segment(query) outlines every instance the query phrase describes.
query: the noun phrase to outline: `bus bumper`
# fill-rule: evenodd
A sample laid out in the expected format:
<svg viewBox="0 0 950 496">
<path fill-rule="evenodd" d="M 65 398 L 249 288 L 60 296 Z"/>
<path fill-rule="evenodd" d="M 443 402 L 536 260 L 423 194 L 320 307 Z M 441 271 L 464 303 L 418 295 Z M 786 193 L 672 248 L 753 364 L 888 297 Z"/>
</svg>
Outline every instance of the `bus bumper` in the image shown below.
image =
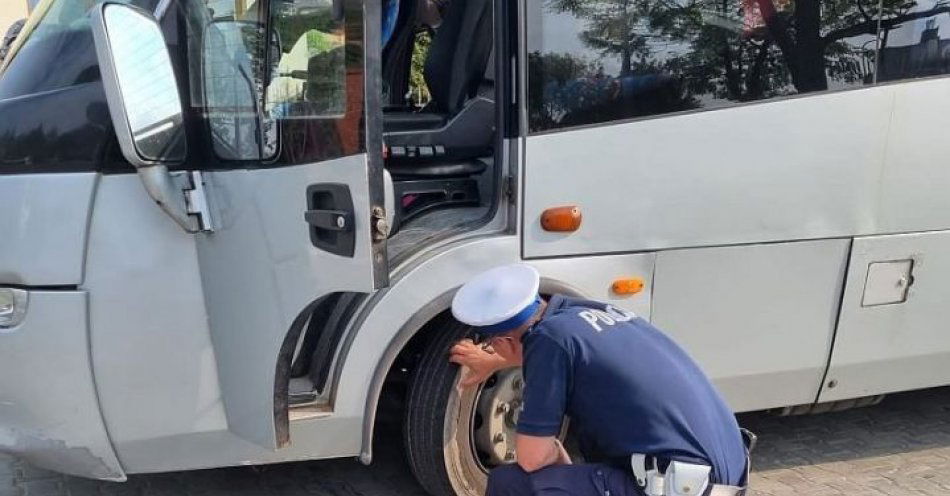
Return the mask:
<svg viewBox="0 0 950 496">
<path fill-rule="evenodd" d="M 0 329 L 0 450 L 21 458 L 34 465 L 59 472 L 89 478 L 123 481 L 126 477 L 110 442 L 100 410 L 91 366 L 87 311 L 87 293 L 79 291 L 29 291 L 25 314 L 21 323 L 10 329 Z"/>
</svg>

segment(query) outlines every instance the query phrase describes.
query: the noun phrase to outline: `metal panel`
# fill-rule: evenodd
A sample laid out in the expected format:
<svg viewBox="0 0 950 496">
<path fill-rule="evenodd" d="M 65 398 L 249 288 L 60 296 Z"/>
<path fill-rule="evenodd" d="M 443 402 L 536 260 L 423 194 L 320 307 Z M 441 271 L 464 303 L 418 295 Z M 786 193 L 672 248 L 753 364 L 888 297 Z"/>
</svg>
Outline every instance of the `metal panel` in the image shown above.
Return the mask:
<svg viewBox="0 0 950 496">
<path fill-rule="evenodd" d="M 681 250 L 658 253 L 655 277 L 653 323 L 669 333 L 696 358 L 736 412 L 813 402 L 817 396 L 829 354 L 848 255 L 849 239 Z"/>
<path fill-rule="evenodd" d="M 125 480 L 125 475 L 114 453 L 105 429 L 97 400 L 90 361 L 86 322 L 87 293 L 31 291 L 29 297 L 29 306 L 25 321 L 19 327 L 0 333 L 0 451 L 10 452 L 44 468 L 79 476 L 113 480 Z"/>
<path fill-rule="evenodd" d="M 867 274 L 862 301 L 862 306 L 870 306 L 903 303 L 906 299 L 907 292 L 912 276 L 913 260 L 901 260 L 899 261 L 875 262 L 868 265 Z"/>
<path fill-rule="evenodd" d="M 950 195 L 941 194 L 950 188 L 950 169 L 941 166 L 950 154 L 950 141 L 938 137 L 950 119 L 941 109 L 950 103 L 950 78 L 810 96 L 527 137 L 524 229 L 525 256 L 538 257 L 836 237 L 950 228 Z M 579 231 L 568 234 L 544 232 L 538 222 L 543 209 L 564 204 L 579 205 L 585 218 Z"/>
<path fill-rule="evenodd" d="M 82 280 L 88 222 L 98 173 L 70 173 L 66 174 L 0 175 L 0 262 L 0 283 L 27 286 L 75 286 Z"/>
<path fill-rule="evenodd" d="M 91 227 L 84 289 L 89 290 L 92 350 L 103 415 L 122 465 L 128 473 L 152 472 L 356 455 L 359 451 L 361 419 L 339 415 L 293 422 L 290 426 L 292 445 L 276 451 L 243 439 L 230 431 L 218 375 L 218 366 L 204 299 L 195 236 L 186 234 L 150 201 L 136 175 L 103 176 L 98 191 Z M 302 214 L 283 222 L 289 226 L 304 224 Z M 276 355 L 264 359 L 273 370 Z M 272 411 L 263 419 L 272 423 Z"/>
<path fill-rule="evenodd" d="M 888 137 L 883 174 L 877 185 L 880 189 L 878 213 L 881 217 L 881 224 L 889 232 L 914 232 L 945 229 L 950 229 L 950 170 L 947 164 L 950 153 L 950 141 L 944 138 L 944 131 L 950 128 L 950 78 L 940 78 L 931 80 L 893 86 L 894 105 Z M 869 234 L 885 234 L 880 231 Z"/>
<path fill-rule="evenodd" d="M 278 356 L 292 321 L 313 300 L 333 292 L 370 292 L 374 290 L 373 257 L 370 234 L 369 186 L 365 154 L 306 165 L 269 169 L 215 172 L 206 174 L 207 190 L 217 224 L 215 232 L 197 237 L 198 256 L 219 376 L 229 426 L 233 433 L 272 449 L 278 446 L 274 398 Z M 337 183 L 349 186 L 355 208 L 356 244 L 353 258 L 330 254 L 313 246 L 304 214 L 307 209 L 307 187 L 322 183 Z"/>
<path fill-rule="evenodd" d="M 279 450 L 268 449 L 244 439 L 227 430 L 199 432 L 185 435 L 132 442 L 124 446 L 121 454 L 124 465 L 129 473 L 164 472 L 227 466 L 251 465 L 354 456 L 359 452 L 361 421 L 357 418 L 343 418 L 335 416 L 327 418 L 318 418 L 295 421 L 290 425 L 291 445 Z"/>
<path fill-rule="evenodd" d="M 137 175 L 103 176 L 98 189 L 90 230 L 85 282 L 82 287 L 90 293 L 89 313 L 92 355 L 104 418 L 119 456 L 124 459 L 123 451 L 134 443 L 201 432 L 227 429 L 202 289 L 194 236 L 184 232 L 150 200 Z"/>
<path fill-rule="evenodd" d="M 830 401 L 918 388 L 950 384 L 950 335 L 947 324 L 950 320 L 950 291 L 946 288 L 950 276 L 950 231 L 927 233 L 859 238 L 854 243 L 832 358 L 820 401 Z M 869 266 L 874 262 L 900 260 L 913 260 L 913 279 L 903 303 L 862 307 Z"/>
</svg>

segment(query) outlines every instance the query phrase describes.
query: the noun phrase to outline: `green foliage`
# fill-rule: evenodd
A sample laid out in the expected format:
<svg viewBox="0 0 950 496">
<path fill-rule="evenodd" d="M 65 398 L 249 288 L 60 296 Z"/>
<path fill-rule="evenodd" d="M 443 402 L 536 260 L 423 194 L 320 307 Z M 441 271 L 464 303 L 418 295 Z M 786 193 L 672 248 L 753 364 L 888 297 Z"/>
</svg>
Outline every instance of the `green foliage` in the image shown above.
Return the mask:
<svg viewBox="0 0 950 496">
<path fill-rule="evenodd" d="M 314 30 L 326 33 L 339 32 L 342 28 L 341 24 L 333 19 L 331 11 L 327 8 L 308 13 L 298 14 L 283 13 L 275 16 L 273 22 L 274 28 L 282 41 L 284 52 L 289 52 L 295 42 L 307 33 Z"/>
<path fill-rule="evenodd" d="M 424 66 L 432 40 L 431 34 L 427 31 L 422 31 L 417 34 L 413 48 L 410 72 L 410 100 L 412 104 L 420 107 L 426 105 L 432 98 L 425 80 L 424 73 Z"/>
</svg>

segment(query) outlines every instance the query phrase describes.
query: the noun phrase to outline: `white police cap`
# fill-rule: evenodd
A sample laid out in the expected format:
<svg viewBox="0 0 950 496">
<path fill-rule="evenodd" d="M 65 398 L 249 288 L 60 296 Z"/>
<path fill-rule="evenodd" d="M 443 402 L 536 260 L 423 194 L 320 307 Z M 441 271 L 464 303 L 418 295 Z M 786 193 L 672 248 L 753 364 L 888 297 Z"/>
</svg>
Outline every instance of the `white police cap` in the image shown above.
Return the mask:
<svg viewBox="0 0 950 496">
<path fill-rule="evenodd" d="M 464 285 L 456 294 L 452 303 L 452 312 L 454 317 L 461 322 L 479 328 L 478 332 L 485 334 L 502 333 L 515 329 L 525 323 L 535 314 L 540 303 L 539 292 L 540 274 L 531 266 L 521 263 L 517 263 L 492 269 L 478 275 Z"/>
</svg>

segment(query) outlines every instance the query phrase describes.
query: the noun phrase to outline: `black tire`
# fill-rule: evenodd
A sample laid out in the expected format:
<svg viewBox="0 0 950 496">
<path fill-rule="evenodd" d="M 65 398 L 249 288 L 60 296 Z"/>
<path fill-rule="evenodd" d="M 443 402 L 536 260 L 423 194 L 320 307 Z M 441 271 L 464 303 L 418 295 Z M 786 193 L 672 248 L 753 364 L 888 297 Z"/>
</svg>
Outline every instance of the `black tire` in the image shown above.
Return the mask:
<svg viewBox="0 0 950 496">
<path fill-rule="evenodd" d="M 487 482 L 487 474 L 475 458 L 471 433 L 471 420 L 474 409 L 475 393 L 469 392 L 460 394 L 457 387 L 460 375 L 459 366 L 448 362 L 448 352 L 453 344 L 467 335 L 470 328 L 450 318 L 435 330 L 438 334 L 429 342 L 415 371 L 410 385 L 403 431 L 408 461 L 415 476 L 424 489 L 433 496 L 482 496 Z"/>
</svg>

